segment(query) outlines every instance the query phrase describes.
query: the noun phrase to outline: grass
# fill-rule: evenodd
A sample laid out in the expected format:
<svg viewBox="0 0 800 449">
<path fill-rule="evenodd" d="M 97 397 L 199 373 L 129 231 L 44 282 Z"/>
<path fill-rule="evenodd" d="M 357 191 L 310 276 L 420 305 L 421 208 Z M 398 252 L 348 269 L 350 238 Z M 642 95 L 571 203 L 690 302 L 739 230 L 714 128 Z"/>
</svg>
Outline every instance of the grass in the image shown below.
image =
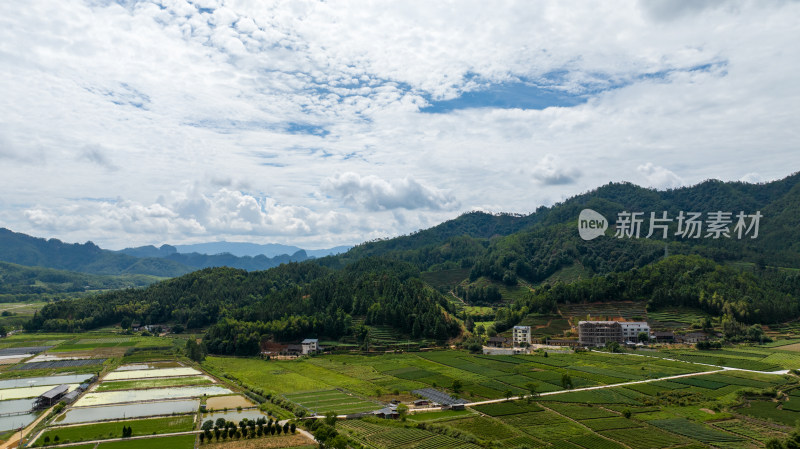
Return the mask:
<svg viewBox="0 0 800 449">
<path fill-rule="evenodd" d="M 44 437 L 49 437 L 52 442 L 57 435 L 61 443 L 86 441 L 116 438 L 121 438 L 122 426 L 128 426 L 132 428 L 134 436 L 139 436 L 186 431 L 192 430 L 194 426 L 193 416 L 181 416 L 179 417 L 159 418 L 123 421 L 54 428 L 45 431 L 37 440 L 37 446 L 44 445 Z"/>
</svg>

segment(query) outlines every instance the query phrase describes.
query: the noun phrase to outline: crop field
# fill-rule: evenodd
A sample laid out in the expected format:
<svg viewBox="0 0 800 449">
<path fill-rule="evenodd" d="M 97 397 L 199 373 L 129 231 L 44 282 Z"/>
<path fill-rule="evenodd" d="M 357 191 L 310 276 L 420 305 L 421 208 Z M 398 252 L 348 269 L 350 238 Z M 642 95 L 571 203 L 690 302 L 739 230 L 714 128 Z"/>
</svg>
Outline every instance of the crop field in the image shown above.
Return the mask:
<svg viewBox="0 0 800 449">
<path fill-rule="evenodd" d="M 188 377 L 181 377 L 133 380 L 111 381 L 105 381 L 93 391 L 99 392 L 121 390 L 141 389 L 180 386 L 205 385 L 214 383 L 209 378 L 201 376 L 192 376 Z"/>
<path fill-rule="evenodd" d="M 800 418 L 800 412 L 790 410 L 786 408 L 780 409 L 777 407 L 782 403 L 766 400 L 762 400 L 758 401 L 754 400 L 749 402 L 747 405 L 736 410 L 738 413 L 770 422 L 781 424 L 788 426 L 794 426 Z"/>
<path fill-rule="evenodd" d="M 172 436 L 132 440 L 128 440 L 100 443 L 96 449 L 193 449 L 196 438 L 194 435 L 179 435 L 177 436 Z"/>
<path fill-rule="evenodd" d="M 430 271 L 421 273 L 421 278 L 435 288 L 447 287 L 451 288 L 469 277 L 470 268 L 464 269 L 452 269 L 436 271 Z"/>
<path fill-rule="evenodd" d="M 626 302 L 615 302 L 611 303 L 600 303 L 559 305 L 559 312 L 564 316 L 573 317 L 582 320 L 588 319 L 585 317 L 591 317 L 594 319 L 601 319 L 621 317 L 628 319 L 640 318 L 643 319 L 647 316 L 647 312 L 643 303 Z"/>
<path fill-rule="evenodd" d="M 649 321 L 653 321 L 656 326 L 660 325 L 667 327 L 687 327 L 692 324 L 701 320 L 709 315 L 697 309 L 681 307 L 674 307 L 670 308 L 663 308 L 657 311 L 647 312 L 647 317 Z"/>
<path fill-rule="evenodd" d="M 741 441 L 741 437 L 725 432 L 720 431 L 704 425 L 682 418 L 670 419 L 648 421 L 649 423 L 664 430 L 707 443 Z"/>
<path fill-rule="evenodd" d="M 791 351 L 759 347 L 739 347 L 735 349 L 701 351 L 684 349 L 680 350 L 667 350 L 659 352 L 647 353 L 655 357 L 665 357 L 692 362 L 724 366 L 741 369 L 760 371 L 776 371 L 784 369 L 795 369 L 800 368 L 800 355 Z"/>
<path fill-rule="evenodd" d="M 108 374 L 104 378 L 105 381 L 139 379 L 166 377 L 191 376 L 197 376 L 201 374 L 201 372 L 189 367 L 182 367 L 178 368 L 139 369 L 135 370 L 118 370 Z"/>
<path fill-rule="evenodd" d="M 746 420 L 733 419 L 731 420 L 713 422 L 714 426 L 735 434 L 741 435 L 759 441 L 764 442 L 772 438 L 783 439 L 788 435 L 784 432 L 779 431 L 772 427 L 757 424 Z"/>
<path fill-rule="evenodd" d="M 203 366 L 218 376 L 229 376 L 267 392 L 286 395 L 303 392 L 329 390 L 341 388 L 363 397 L 378 397 L 392 391 L 407 392 L 418 389 L 435 388 L 468 400 L 496 399 L 505 397 L 509 391 L 513 395 L 527 394 L 529 384 L 535 384 L 538 392 L 562 391 L 561 378 L 565 375 L 570 376 L 574 388 L 608 384 L 703 371 L 714 369 L 699 365 L 658 359 L 596 353 L 509 356 L 472 355 L 461 351 L 433 351 L 429 352 L 381 355 L 380 357 L 356 355 L 319 356 L 308 359 L 270 361 L 236 358 L 208 357 Z M 462 385 L 458 392 L 452 392 L 451 387 L 457 379 Z M 632 391 L 629 398 L 621 400 L 628 403 L 639 396 Z"/>
<path fill-rule="evenodd" d="M 437 434 L 422 429 L 401 427 L 377 424 L 360 420 L 342 422 L 339 427 L 357 440 L 375 447 L 394 449 L 416 448 L 423 449 L 455 448 L 462 449 L 478 449 L 479 446 L 451 437 Z"/>
<path fill-rule="evenodd" d="M 319 391 L 292 394 L 284 396 L 289 400 L 302 406 L 312 413 L 323 414 L 333 411 L 337 414 L 350 414 L 377 410 L 383 407 L 383 404 L 363 399 L 339 390 L 323 390 Z"/>
<path fill-rule="evenodd" d="M 637 428 L 613 430 L 599 432 L 605 437 L 610 438 L 628 446 L 643 449 L 657 449 L 691 443 L 692 441 L 682 436 L 664 431 L 657 428 L 649 427 L 646 429 Z"/>
<path fill-rule="evenodd" d="M 179 432 L 192 430 L 194 426 L 194 416 L 182 416 L 176 417 L 119 421 L 115 422 L 51 428 L 40 435 L 37 440 L 37 446 L 43 445 L 45 440 L 52 442 L 57 435 L 62 443 L 86 441 L 115 438 L 120 438 L 122 435 L 121 431 L 123 426 L 130 426 L 134 436 Z"/>
</svg>

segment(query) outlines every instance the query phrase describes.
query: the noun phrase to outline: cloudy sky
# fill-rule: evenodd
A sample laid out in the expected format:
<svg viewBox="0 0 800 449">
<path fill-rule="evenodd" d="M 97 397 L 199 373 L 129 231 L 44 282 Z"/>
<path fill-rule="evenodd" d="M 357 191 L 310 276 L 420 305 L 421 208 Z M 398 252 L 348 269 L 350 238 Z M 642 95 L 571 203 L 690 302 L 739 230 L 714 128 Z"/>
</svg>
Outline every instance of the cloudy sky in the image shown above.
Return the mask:
<svg viewBox="0 0 800 449">
<path fill-rule="evenodd" d="M 785 1 L 452 1 L 187 1 L 27 0 L 0 2 L 0 225 L 20 232 L 72 241 L 93 241 L 107 248 L 220 240 L 288 243 L 310 248 L 349 244 L 426 228 L 470 210 L 529 212 L 614 180 L 661 188 L 695 184 L 705 179 L 765 181 L 781 178 L 800 169 L 800 2 Z"/>
</svg>

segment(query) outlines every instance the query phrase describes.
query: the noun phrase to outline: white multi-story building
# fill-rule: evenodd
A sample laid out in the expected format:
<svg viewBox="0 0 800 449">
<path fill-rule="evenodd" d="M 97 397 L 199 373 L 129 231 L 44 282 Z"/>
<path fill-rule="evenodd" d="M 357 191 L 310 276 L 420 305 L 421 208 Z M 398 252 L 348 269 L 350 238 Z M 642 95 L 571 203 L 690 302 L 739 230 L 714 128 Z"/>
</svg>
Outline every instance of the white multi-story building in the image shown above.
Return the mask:
<svg viewBox="0 0 800 449">
<path fill-rule="evenodd" d="M 514 326 L 513 331 L 513 346 L 515 347 L 530 346 L 532 341 L 531 336 L 531 331 L 530 326 Z"/>
<path fill-rule="evenodd" d="M 638 337 L 640 333 L 645 332 L 649 337 L 650 333 L 650 329 L 647 322 L 620 322 L 622 330 L 622 335 L 625 342 L 638 342 Z"/>
<path fill-rule="evenodd" d="M 302 350 L 302 354 L 307 355 L 307 354 L 317 352 L 319 349 L 318 339 L 306 339 L 301 342 Z"/>
</svg>

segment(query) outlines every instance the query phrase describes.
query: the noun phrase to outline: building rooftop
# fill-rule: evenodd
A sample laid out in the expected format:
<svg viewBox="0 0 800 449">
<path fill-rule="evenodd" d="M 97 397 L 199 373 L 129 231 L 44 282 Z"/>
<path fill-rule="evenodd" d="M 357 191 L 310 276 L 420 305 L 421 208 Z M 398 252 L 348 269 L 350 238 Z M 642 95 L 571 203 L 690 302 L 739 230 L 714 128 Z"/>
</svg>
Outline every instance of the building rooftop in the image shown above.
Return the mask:
<svg viewBox="0 0 800 449">
<path fill-rule="evenodd" d="M 513 329 L 525 330 L 529 330 L 530 328 L 530 326 L 524 326 L 518 325 L 513 327 L 515 328 Z"/>
<path fill-rule="evenodd" d="M 41 395 L 40 398 L 49 399 L 54 399 L 61 395 L 61 394 L 66 393 L 69 389 L 69 385 L 65 384 L 54 387 Z"/>
<path fill-rule="evenodd" d="M 301 344 L 305 344 L 318 343 L 318 339 L 304 339 L 301 343 Z"/>
<path fill-rule="evenodd" d="M 596 320 L 587 321 L 583 320 L 585 321 L 579 321 L 578 325 L 585 324 L 621 324 L 620 322 L 607 320 L 605 321 L 594 321 Z"/>
</svg>

